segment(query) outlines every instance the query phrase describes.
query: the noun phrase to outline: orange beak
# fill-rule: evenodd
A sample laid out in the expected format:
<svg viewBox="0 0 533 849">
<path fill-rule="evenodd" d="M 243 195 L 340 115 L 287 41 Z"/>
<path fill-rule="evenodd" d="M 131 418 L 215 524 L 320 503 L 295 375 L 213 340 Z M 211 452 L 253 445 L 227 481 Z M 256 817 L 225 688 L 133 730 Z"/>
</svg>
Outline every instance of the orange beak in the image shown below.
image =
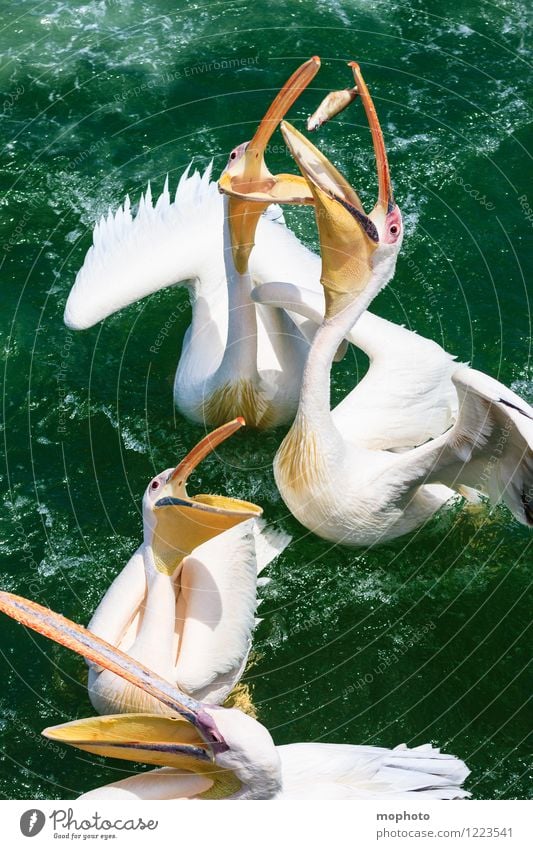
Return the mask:
<svg viewBox="0 0 533 849">
<path fill-rule="evenodd" d="M 254 244 L 256 227 L 260 217 L 270 203 L 313 204 L 313 198 L 305 180 L 297 175 L 281 174 L 274 177 L 267 167 L 264 158 L 266 147 L 276 128 L 287 112 L 320 69 L 320 59 L 315 56 L 303 64 L 294 72 L 273 101 L 241 158 L 228 166 L 219 179 L 219 190 L 229 196 L 228 213 L 234 263 L 240 274 L 246 271 L 250 254 Z"/>
</svg>

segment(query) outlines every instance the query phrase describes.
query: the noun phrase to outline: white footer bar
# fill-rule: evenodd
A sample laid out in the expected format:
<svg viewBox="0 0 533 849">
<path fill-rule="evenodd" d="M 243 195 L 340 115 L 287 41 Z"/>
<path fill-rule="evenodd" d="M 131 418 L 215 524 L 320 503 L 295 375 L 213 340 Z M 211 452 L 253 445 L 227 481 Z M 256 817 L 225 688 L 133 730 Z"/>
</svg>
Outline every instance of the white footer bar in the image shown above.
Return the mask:
<svg viewBox="0 0 533 849">
<path fill-rule="evenodd" d="M 62 845 L 133 846 L 162 849 L 235 849 L 241 844 L 250 849 L 365 849 L 371 847 L 422 849 L 457 847 L 529 849 L 533 846 L 532 825 L 533 803 L 525 801 L 389 802 L 365 801 L 306 801 L 242 802 L 220 801 L 187 803 L 178 801 L 148 802 L 42 801 L 0 801 L 3 845 L 7 847 L 31 846 L 35 849 Z"/>
</svg>

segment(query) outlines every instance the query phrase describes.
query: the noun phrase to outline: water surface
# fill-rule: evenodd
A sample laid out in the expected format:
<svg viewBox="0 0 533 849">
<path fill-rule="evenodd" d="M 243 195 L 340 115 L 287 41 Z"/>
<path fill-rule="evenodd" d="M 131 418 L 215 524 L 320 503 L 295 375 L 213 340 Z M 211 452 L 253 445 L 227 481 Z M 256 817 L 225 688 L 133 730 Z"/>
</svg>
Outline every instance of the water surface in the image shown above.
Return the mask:
<svg viewBox="0 0 533 849">
<path fill-rule="evenodd" d="M 141 538 L 140 499 L 151 474 L 167 467 L 204 433 L 172 409 L 172 380 L 189 314 L 185 289 L 167 290 L 125 310 L 89 331 L 74 335 L 61 324 L 65 299 L 89 245 L 95 219 L 127 194 L 136 199 L 150 179 L 157 195 L 168 172 L 173 187 L 191 158 L 201 171 L 212 158 L 218 174 L 232 146 L 250 137 L 274 92 L 301 61 L 319 52 L 324 69 L 290 115 L 299 127 L 328 90 L 350 84 L 345 61 L 357 58 L 372 90 L 385 132 L 396 193 L 406 221 L 406 237 L 394 281 L 373 305 L 381 315 L 416 329 L 533 400 L 527 267 L 531 246 L 533 191 L 528 183 L 531 109 L 525 98 L 531 77 L 526 48 L 526 0 L 451 4 L 432 0 L 288 0 L 259 4 L 240 0 L 191 4 L 182 2 L 0 2 L 0 34 L 3 148 L 0 164 L 0 234 L 4 450 L 1 523 L 2 587 L 32 597 L 84 623 Z M 247 678 L 261 719 L 279 743 L 309 740 L 381 744 L 432 742 L 464 758 L 473 771 L 468 784 L 475 798 L 529 797 L 528 690 L 531 536 L 502 507 L 491 513 L 455 508 L 412 536 L 369 552 L 335 548 L 309 534 L 288 515 L 272 481 L 271 461 L 283 432 L 239 435 L 199 469 L 191 484 L 192 491 L 222 491 L 262 503 L 267 519 L 294 534 L 294 545 L 271 570 Z M 128 773 L 132 767 L 49 745 L 38 735 L 44 726 L 90 714 L 83 660 L 1 619 L 2 677 L 0 724 L 2 756 L 0 795 L 5 798 L 67 798 Z M 353 108 L 323 130 L 319 144 L 372 205 L 376 180 L 368 164 L 369 140 L 361 110 Z M 335 368 L 333 394 L 339 399 L 365 369 L 364 359 L 353 351 Z M 288 210 L 289 223 L 309 245 L 317 247 L 312 217 L 303 210 Z M 149 349 L 177 305 L 177 319 L 156 356 Z M 273 172 L 289 166 L 279 151 L 269 159 Z"/>
</svg>

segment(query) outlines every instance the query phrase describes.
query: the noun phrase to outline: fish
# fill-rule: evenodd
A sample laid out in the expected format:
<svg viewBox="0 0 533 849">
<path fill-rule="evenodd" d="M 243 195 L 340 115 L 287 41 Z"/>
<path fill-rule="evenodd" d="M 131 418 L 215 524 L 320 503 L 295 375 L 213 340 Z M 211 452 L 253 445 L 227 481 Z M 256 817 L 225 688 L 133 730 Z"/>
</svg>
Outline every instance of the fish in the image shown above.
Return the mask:
<svg viewBox="0 0 533 849">
<path fill-rule="evenodd" d="M 337 91 L 331 92 L 324 98 L 315 112 L 307 119 L 307 131 L 314 131 L 345 109 L 358 95 L 357 86 Z"/>
</svg>

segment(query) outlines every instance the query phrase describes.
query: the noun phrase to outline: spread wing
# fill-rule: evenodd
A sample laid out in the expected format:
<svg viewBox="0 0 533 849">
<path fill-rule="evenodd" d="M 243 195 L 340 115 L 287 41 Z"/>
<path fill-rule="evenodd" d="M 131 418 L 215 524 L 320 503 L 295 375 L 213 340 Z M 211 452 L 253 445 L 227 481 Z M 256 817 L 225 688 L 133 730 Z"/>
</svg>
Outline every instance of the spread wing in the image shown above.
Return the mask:
<svg viewBox="0 0 533 849">
<path fill-rule="evenodd" d="M 211 164 L 202 175 L 188 167 L 180 179 L 173 200 L 169 194 L 168 178 L 162 193 L 154 205 L 150 185 L 141 196 L 137 212 L 133 216 L 129 197 L 114 214 L 111 210 L 96 225 L 93 232 L 93 243 L 86 255 L 67 300 L 64 316 L 65 324 L 75 330 L 85 329 L 126 306 L 166 287 L 204 278 L 225 284 L 223 237 L 224 207 L 216 182 L 211 182 Z M 250 265 L 252 277 L 259 282 L 274 279 L 305 281 L 310 268 L 319 269 L 321 261 L 279 222 L 279 207 L 272 205 L 260 219 Z M 318 272 L 313 275 L 318 287 Z"/>
<path fill-rule="evenodd" d="M 141 197 L 137 213 L 132 216 L 129 198 L 114 214 L 110 211 L 94 228 L 92 245 L 77 276 L 66 303 L 64 318 L 66 325 L 77 330 L 85 329 L 122 308 L 148 295 L 168 286 L 178 284 L 197 277 L 219 245 L 220 265 L 223 272 L 222 230 L 223 214 L 222 202 L 215 183 L 210 182 L 211 166 L 201 175 L 196 171 L 189 176 L 190 165 L 179 181 L 174 199 L 170 198 L 167 180 L 163 191 L 154 206 L 150 186 Z"/>
<path fill-rule="evenodd" d="M 438 482 L 459 490 L 465 485 L 486 494 L 493 504 L 503 501 L 521 523 L 533 526 L 533 409 L 517 395 L 496 380 L 478 371 L 466 367 L 457 369 L 453 376 L 460 403 L 459 413 L 456 423 L 441 437 L 402 456 L 399 461 L 411 462 L 413 471 L 419 474 L 421 483 Z"/>
</svg>

